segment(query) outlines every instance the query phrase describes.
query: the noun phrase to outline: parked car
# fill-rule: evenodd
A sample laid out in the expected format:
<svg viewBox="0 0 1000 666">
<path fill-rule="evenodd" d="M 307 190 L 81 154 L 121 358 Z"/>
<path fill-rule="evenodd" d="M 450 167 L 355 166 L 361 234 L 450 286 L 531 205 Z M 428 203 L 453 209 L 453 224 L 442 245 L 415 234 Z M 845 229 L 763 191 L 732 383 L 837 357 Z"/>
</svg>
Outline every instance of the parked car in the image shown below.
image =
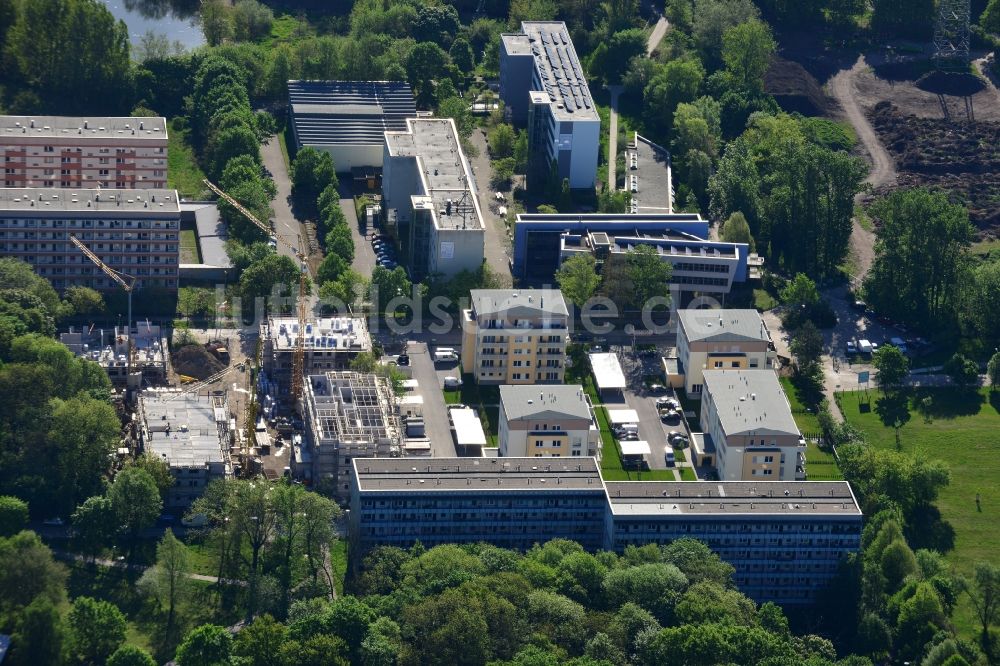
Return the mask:
<svg viewBox="0 0 1000 666">
<path fill-rule="evenodd" d="M 639 437 L 638 433 L 632 432 L 627 432 L 618 438 L 618 439 L 622 441 L 638 441 Z"/>
<path fill-rule="evenodd" d="M 658 383 L 654 383 L 649 385 L 648 390 L 650 393 L 657 394 L 663 393 L 666 391 L 666 387 L 663 385 Z"/>
<path fill-rule="evenodd" d="M 679 411 L 673 410 L 665 410 L 660 413 L 660 418 L 662 422 L 667 423 L 675 423 L 680 421 L 681 415 Z"/>
<path fill-rule="evenodd" d="M 860 353 L 864 355 L 870 355 L 874 350 L 872 343 L 866 339 L 858 340 L 857 347 Z"/>
<path fill-rule="evenodd" d="M 660 397 L 655 400 L 655 405 L 658 410 L 667 409 L 680 409 L 680 402 L 676 398 L 670 397 Z"/>
<path fill-rule="evenodd" d="M 852 307 L 856 310 L 862 311 L 866 311 L 867 305 L 864 301 L 860 300 L 856 300 L 852 303 Z"/>
<path fill-rule="evenodd" d="M 401 354 L 397 356 L 396 363 L 400 366 L 409 366 L 410 360 L 408 354 Z"/>
<path fill-rule="evenodd" d="M 857 353 L 857 346 L 853 340 L 846 341 L 846 352 L 849 356 Z"/>
<path fill-rule="evenodd" d="M 438 347 L 434 352 L 433 360 L 435 363 L 448 362 L 454 362 L 459 360 L 459 356 L 457 352 L 454 348 L 446 347 Z"/>
<path fill-rule="evenodd" d="M 676 445 L 682 442 L 687 442 L 687 436 L 682 433 L 678 431 L 670 431 L 667 436 L 667 440 L 670 445 Z"/>
<path fill-rule="evenodd" d="M 665 462 L 668 467 L 674 467 L 676 459 L 674 451 L 669 447 L 667 447 L 665 453 Z"/>
<path fill-rule="evenodd" d="M 447 409 L 450 410 L 465 409 L 468 407 L 464 404 L 460 403 L 455 403 L 447 405 Z"/>
<path fill-rule="evenodd" d="M 443 381 L 444 388 L 449 389 L 456 389 L 461 387 L 462 383 L 461 379 L 457 377 L 453 376 L 446 376 Z"/>
</svg>

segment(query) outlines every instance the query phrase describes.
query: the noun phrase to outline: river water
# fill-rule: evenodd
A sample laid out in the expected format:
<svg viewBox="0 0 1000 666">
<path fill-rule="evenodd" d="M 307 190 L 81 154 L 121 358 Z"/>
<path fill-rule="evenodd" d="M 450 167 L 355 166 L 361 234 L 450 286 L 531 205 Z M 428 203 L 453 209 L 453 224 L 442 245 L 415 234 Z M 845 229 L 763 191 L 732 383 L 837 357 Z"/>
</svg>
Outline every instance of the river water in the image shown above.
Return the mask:
<svg viewBox="0 0 1000 666">
<path fill-rule="evenodd" d="M 166 36 L 171 42 L 178 41 L 188 50 L 202 45 L 206 42 L 199 26 L 195 21 L 199 4 L 198 0 L 101 0 L 116 18 L 124 21 L 128 27 L 131 42 L 135 45 L 148 30 Z"/>
</svg>

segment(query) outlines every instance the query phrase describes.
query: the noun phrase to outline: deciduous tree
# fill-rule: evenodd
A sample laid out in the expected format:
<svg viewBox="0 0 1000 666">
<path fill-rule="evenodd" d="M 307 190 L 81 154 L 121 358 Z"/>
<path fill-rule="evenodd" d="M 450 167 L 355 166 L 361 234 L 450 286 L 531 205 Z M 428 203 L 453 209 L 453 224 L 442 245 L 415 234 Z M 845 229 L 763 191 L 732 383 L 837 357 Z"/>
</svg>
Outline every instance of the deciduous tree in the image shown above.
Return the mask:
<svg viewBox="0 0 1000 666">
<path fill-rule="evenodd" d="M 578 307 L 582 307 L 594 294 L 600 284 L 601 279 L 596 270 L 596 261 L 591 254 L 581 254 L 570 257 L 563 262 L 555 275 L 556 281 L 565 296 Z"/>
<path fill-rule="evenodd" d="M 71 649 L 77 659 L 87 664 L 105 664 L 110 656 L 126 639 L 126 618 L 113 603 L 84 596 L 75 599 L 67 617 Z"/>
</svg>

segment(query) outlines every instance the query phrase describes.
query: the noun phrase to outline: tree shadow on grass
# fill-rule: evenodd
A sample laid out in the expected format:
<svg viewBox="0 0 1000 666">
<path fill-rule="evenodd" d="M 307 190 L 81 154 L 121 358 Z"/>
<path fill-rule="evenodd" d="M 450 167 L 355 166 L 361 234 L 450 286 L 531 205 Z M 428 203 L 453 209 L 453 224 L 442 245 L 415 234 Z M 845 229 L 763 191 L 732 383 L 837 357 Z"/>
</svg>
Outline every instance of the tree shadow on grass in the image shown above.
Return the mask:
<svg viewBox="0 0 1000 666">
<path fill-rule="evenodd" d="M 943 519 L 939 510 L 935 505 L 927 505 L 913 509 L 909 517 L 906 537 L 911 547 L 915 550 L 923 548 L 936 550 L 945 554 L 954 548 L 955 540 L 955 531 L 949 522 Z"/>
<path fill-rule="evenodd" d="M 964 416 L 973 416 L 979 413 L 986 401 L 985 396 L 973 389 L 961 389 L 949 388 L 947 389 L 922 389 L 915 392 L 913 401 L 915 406 L 925 418 L 942 419 L 949 419 Z M 996 407 L 993 396 L 990 397 L 991 403 Z M 930 398 L 929 402 L 924 398 Z"/>
<path fill-rule="evenodd" d="M 999 413 L 1000 413 L 1000 392 L 991 390 L 989 393 L 989 402 L 993 409 Z"/>
<path fill-rule="evenodd" d="M 878 415 L 881 422 L 884 426 L 893 428 L 900 427 L 908 422 L 911 417 L 909 409 L 909 396 L 904 392 L 898 391 L 886 394 L 876 400 L 874 412 Z"/>
</svg>

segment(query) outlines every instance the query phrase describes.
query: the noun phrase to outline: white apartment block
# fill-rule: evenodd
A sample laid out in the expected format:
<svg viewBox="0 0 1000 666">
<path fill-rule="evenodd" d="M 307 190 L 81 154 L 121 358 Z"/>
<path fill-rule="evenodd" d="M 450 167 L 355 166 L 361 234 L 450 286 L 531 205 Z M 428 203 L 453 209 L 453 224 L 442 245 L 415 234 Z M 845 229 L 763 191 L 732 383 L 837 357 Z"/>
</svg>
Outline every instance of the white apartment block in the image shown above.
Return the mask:
<svg viewBox="0 0 1000 666">
<path fill-rule="evenodd" d="M 451 277 L 464 270 L 473 271 L 480 269 L 484 258 L 485 228 L 470 166 L 462 149 L 453 119 L 406 119 L 407 130 L 402 132 L 385 132 L 382 184 L 384 198 L 383 207 L 390 221 L 396 223 L 401 238 L 407 238 L 407 265 L 415 279 L 431 276 Z M 395 294 L 380 296 L 386 301 Z"/>
<path fill-rule="evenodd" d="M 557 21 L 524 21 L 520 33 L 501 35 L 500 56 L 500 96 L 510 113 L 513 122 L 528 129 L 529 152 L 532 159 L 546 160 L 540 167 L 546 173 L 554 162 L 559 179 L 567 179 L 572 189 L 588 189 L 594 187 L 598 160 L 600 120 L 578 57 L 565 24 Z"/>
<path fill-rule="evenodd" d="M 32 265 L 37 274 L 50 280 L 57 291 L 76 285 L 102 290 L 118 290 L 120 286 L 87 258 L 69 239 L 71 235 L 80 240 L 107 265 L 116 270 L 137 278 L 136 289 L 152 287 L 173 290 L 178 288 L 180 210 L 176 190 L 141 190 L 8 188 L 0 190 L 0 255 L 18 258 Z"/>
<path fill-rule="evenodd" d="M 503 457 L 601 457 L 601 438 L 589 400 L 581 385 L 560 385 L 539 387 L 528 385 L 517 386 L 503 385 L 500 389 L 498 440 L 499 455 Z"/>
<path fill-rule="evenodd" d="M 805 440 L 794 421 L 787 398 L 780 385 L 776 372 L 770 369 L 748 370 L 709 370 L 704 372 L 704 389 L 701 395 L 701 425 L 705 436 L 710 437 L 716 452 L 714 462 L 721 481 L 749 480 L 778 481 L 805 480 Z"/>
<path fill-rule="evenodd" d="M 482 289 L 471 291 L 471 308 L 462 312 L 463 340 L 461 355 L 463 373 L 470 374 L 480 384 L 558 384 L 564 381 L 566 360 L 566 346 L 569 334 L 569 313 L 561 291 L 557 289 Z"/>
<path fill-rule="evenodd" d="M 5 170 L 0 185 L 7 187 L 74 188 L 161 189 L 167 187 L 167 159 L 168 141 L 166 121 L 163 117 L 110 117 L 0 116 L 0 162 Z"/>
<path fill-rule="evenodd" d="M 759 313 L 752 309 L 686 309 L 678 311 L 677 354 L 685 391 L 689 394 L 699 394 L 703 389 L 703 374 L 705 370 L 773 368 L 777 355 L 768 331 Z"/>
</svg>

